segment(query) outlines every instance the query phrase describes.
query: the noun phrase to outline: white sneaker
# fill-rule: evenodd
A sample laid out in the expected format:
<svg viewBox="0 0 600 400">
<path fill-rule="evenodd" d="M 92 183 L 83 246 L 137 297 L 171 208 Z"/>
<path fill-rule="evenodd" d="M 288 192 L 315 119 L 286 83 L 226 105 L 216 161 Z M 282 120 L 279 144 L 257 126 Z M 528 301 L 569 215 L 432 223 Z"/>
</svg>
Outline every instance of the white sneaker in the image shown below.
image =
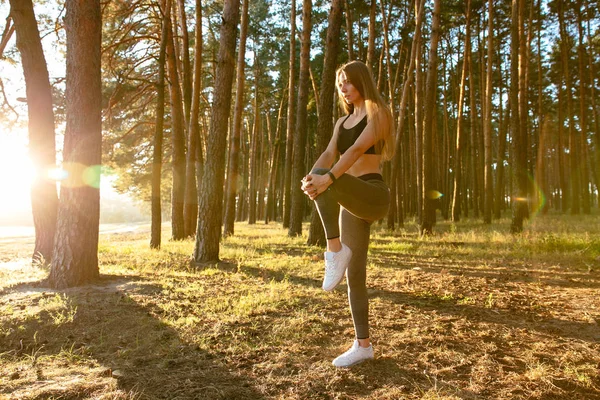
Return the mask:
<svg viewBox="0 0 600 400">
<path fill-rule="evenodd" d="M 355 340 L 351 348 L 333 360 L 332 364 L 336 367 L 349 367 L 367 360 L 374 358 L 374 353 L 372 345 L 367 348 L 359 346 L 358 340 Z"/>
<path fill-rule="evenodd" d="M 342 280 L 352 255 L 352 252 L 349 247 L 342 243 L 342 249 L 338 252 L 331 252 L 327 251 L 324 253 L 325 263 L 325 274 L 322 287 L 324 290 L 329 291 L 333 290 Z"/>
</svg>

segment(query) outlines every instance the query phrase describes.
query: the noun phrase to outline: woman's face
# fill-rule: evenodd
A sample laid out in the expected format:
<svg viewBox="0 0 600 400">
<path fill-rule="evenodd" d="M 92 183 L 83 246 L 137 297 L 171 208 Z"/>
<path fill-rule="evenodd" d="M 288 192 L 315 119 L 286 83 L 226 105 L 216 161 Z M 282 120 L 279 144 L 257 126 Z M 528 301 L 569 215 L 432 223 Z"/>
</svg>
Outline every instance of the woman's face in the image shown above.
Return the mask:
<svg viewBox="0 0 600 400">
<path fill-rule="evenodd" d="M 356 104 L 357 101 L 363 100 L 360 93 L 352 83 L 348 80 L 344 71 L 341 71 L 338 78 L 338 84 L 340 91 L 342 94 L 346 103 L 351 104 Z"/>
</svg>

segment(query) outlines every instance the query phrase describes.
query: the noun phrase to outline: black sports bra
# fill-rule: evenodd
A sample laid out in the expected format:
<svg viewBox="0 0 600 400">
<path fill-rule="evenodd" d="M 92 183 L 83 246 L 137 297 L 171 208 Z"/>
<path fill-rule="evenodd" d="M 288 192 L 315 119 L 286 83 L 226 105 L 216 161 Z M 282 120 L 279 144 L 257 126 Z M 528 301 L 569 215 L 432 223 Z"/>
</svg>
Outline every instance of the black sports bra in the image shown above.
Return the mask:
<svg viewBox="0 0 600 400">
<path fill-rule="evenodd" d="M 367 124 L 367 116 L 365 115 L 363 119 L 357 124 L 353 127 L 349 129 L 345 128 L 344 124 L 350 115 L 349 114 L 340 125 L 338 134 L 337 147 L 340 154 L 344 154 L 356 141 L 366 126 Z M 380 154 L 377 153 L 374 145 L 367 150 L 364 154 Z"/>
</svg>

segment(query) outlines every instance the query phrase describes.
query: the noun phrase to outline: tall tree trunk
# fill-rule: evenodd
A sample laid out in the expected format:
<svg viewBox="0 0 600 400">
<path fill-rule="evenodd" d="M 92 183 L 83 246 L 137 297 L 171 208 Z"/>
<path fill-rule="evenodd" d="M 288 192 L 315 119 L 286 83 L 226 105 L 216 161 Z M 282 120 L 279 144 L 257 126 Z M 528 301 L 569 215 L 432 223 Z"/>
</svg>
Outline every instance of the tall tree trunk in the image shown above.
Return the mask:
<svg viewBox="0 0 600 400">
<path fill-rule="evenodd" d="M 286 98 L 285 89 L 280 102 L 280 104 L 277 119 L 276 129 L 273 150 L 271 157 L 269 176 L 268 181 L 267 204 L 267 211 L 265 217 L 265 223 L 267 224 L 272 220 L 276 220 L 276 207 L 278 187 L 278 174 L 280 163 L 282 144 L 282 136 L 283 128 L 282 130 L 283 110 Z"/>
<path fill-rule="evenodd" d="M 31 199 L 32 211 L 35 229 L 35 244 L 32 258 L 34 262 L 49 263 L 52 259 L 58 204 L 58 198 L 56 188 L 56 182 L 48 178 L 47 171 L 55 167 L 56 163 L 56 151 L 52 94 L 47 66 L 31 0 L 10 0 L 11 9 L 10 14 L 13 20 L 16 33 L 16 43 L 21 56 L 26 87 L 28 114 L 29 152 L 30 158 L 35 165 L 36 177 L 31 187 Z"/>
<path fill-rule="evenodd" d="M 375 44 L 376 26 L 375 28 L 376 20 L 376 16 L 377 0 L 370 0 L 369 17 L 369 27 L 368 25 L 369 33 L 368 41 L 367 58 L 367 64 L 372 70 L 375 54 Z"/>
<path fill-rule="evenodd" d="M 491 224 L 492 219 L 493 197 L 492 155 L 492 78 L 492 69 L 494 58 L 494 43 L 493 38 L 494 34 L 493 27 L 493 0 L 488 0 L 488 38 L 486 82 L 484 116 L 484 203 L 483 218 L 485 224 Z"/>
<path fill-rule="evenodd" d="M 399 208 L 396 200 L 399 190 L 398 181 L 401 174 L 402 160 L 401 155 L 404 127 L 404 123 L 406 118 L 407 104 L 414 77 L 413 71 L 415 71 L 417 62 L 417 51 L 420 44 L 421 28 L 424 17 L 424 0 L 416 0 L 415 5 L 416 10 L 415 17 L 416 21 L 411 52 L 405 79 L 400 105 L 396 135 L 397 135 L 395 152 L 395 156 L 392 162 L 392 173 L 390 193 L 391 193 L 391 202 L 388 214 L 388 229 L 394 229 L 395 216 Z"/>
<path fill-rule="evenodd" d="M 434 118 L 437 101 L 437 75 L 438 53 L 438 46 L 440 35 L 440 22 L 441 0 L 435 0 L 434 3 L 431 38 L 425 94 L 425 110 L 423 132 L 423 193 L 422 191 L 423 205 L 422 218 L 420 228 L 421 235 L 429 235 L 433 233 L 433 227 L 436 221 L 436 206 L 438 197 L 435 194 L 435 170 L 434 161 L 437 157 L 434 156 Z"/>
<path fill-rule="evenodd" d="M 179 20 L 182 32 L 182 49 L 181 53 L 182 77 L 183 99 L 184 105 L 184 119 L 186 128 L 190 126 L 190 117 L 191 113 L 193 89 L 192 72 L 189 47 L 190 47 L 189 36 L 187 24 L 187 18 L 185 10 L 185 0 L 177 0 L 178 2 Z M 195 28 L 198 29 L 198 24 Z M 195 45 L 197 49 L 197 43 Z"/>
<path fill-rule="evenodd" d="M 496 187 L 494 207 L 494 218 L 499 219 L 501 218 L 501 213 L 504 208 L 505 180 L 505 165 L 504 167 L 507 138 L 507 123 L 504 114 L 504 110 L 503 101 L 499 101 L 499 136 L 497 164 L 496 170 L 497 172 Z M 499 98 L 504 99 L 504 81 L 502 69 L 502 57 L 498 56 L 498 69 L 500 77 L 499 92 Z"/>
<path fill-rule="evenodd" d="M 48 280 L 51 287 L 60 289 L 84 284 L 94 281 L 99 278 L 98 255 L 100 200 L 99 193 L 102 133 L 101 48 L 102 25 L 100 0 L 67 0 L 65 22 L 67 46 L 66 59 L 66 127 L 63 154 L 64 167 L 69 173 L 69 178 L 61 183 L 56 235 L 50 273 Z"/>
<path fill-rule="evenodd" d="M 170 21 L 171 0 L 163 0 L 161 6 L 162 20 L 161 39 L 158 63 L 158 79 L 156 84 L 157 92 L 156 115 L 156 120 L 154 136 L 152 172 L 151 181 L 151 232 L 150 247 L 154 249 L 159 249 L 161 245 L 162 231 L 161 185 L 162 171 L 163 143 L 164 114 L 165 98 L 165 65 L 166 51 L 168 36 L 168 21 Z"/>
<path fill-rule="evenodd" d="M 578 0 L 577 8 L 578 44 L 578 57 L 579 79 L 579 103 L 580 109 L 579 114 L 579 122 L 578 145 L 581 149 L 580 156 L 577 161 L 581 179 L 582 211 L 586 214 L 590 214 L 591 210 L 590 204 L 589 181 L 589 172 L 587 158 L 587 131 L 588 127 L 587 123 L 588 117 L 587 98 L 585 66 L 585 60 L 587 54 L 583 40 L 584 34 L 583 29 L 582 14 L 583 4 L 581 0 Z"/>
<path fill-rule="evenodd" d="M 561 194 L 561 212 L 565 214 L 568 210 L 570 199 L 566 181 L 565 166 L 565 160 L 567 156 L 565 154 L 565 144 L 563 140 L 564 132 L 563 134 L 564 118 L 564 105 L 562 83 L 562 77 L 559 77 L 558 90 L 558 120 L 557 139 L 558 159 L 559 181 L 559 190 Z"/>
<path fill-rule="evenodd" d="M 590 52 L 588 59 L 589 82 L 592 113 L 594 120 L 594 126 L 593 139 L 595 147 L 595 161 L 591 164 L 596 167 L 591 171 L 595 174 L 596 191 L 600 191 L 600 114 L 596 103 L 596 99 L 598 95 L 596 88 L 596 82 L 597 76 L 595 70 L 594 60 L 596 59 L 596 53 L 593 46 L 589 47 Z M 588 18 L 587 25 L 587 38 L 588 44 L 592 42 L 592 36 L 590 24 L 590 18 Z M 586 0 L 586 14 L 590 16 L 589 4 Z"/>
<path fill-rule="evenodd" d="M 333 0 L 329 16 L 321 87 L 321 91 L 320 95 L 321 99 L 316 136 L 316 154 L 319 155 L 326 149 L 333 132 L 333 118 L 334 98 L 336 79 L 335 72 L 340 46 L 340 33 L 342 21 L 342 0 Z M 311 222 L 308 239 L 308 244 L 322 246 L 326 244 L 325 234 L 318 214 L 313 207 Z"/>
<path fill-rule="evenodd" d="M 527 214 L 527 159 L 526 139 L 523 134 L 520 102 L 526 94 L 520 92 L 520 73 L 524 60 L 520 59 L 519 42 L 524 39 L 522 29 L 523 14 L 520 5 L 523 0 L 512 0 L 511 48 L 511 83 L 510 92 L 511 114 L 511 129 L 514 160 L 512 164 L 513 184 L 513 190 L 511 198 L 513 212 L 511 224 L 511 232 L 516 233 L 522 232 L 523 228 L 523 221 Z"/>
<path fill-rule="evenodd" d="M 199 126 L 199 118 L 202 87 L 203 42 L 202 19 L 202 4 L 201 0 L 196 0 L 195 54 L 193 77 L 193 86 L 191 102 L 191 107 L 188 120 L 188 148 L 186 160 L 186 177 L 184 211 L 184 226 L 185 236 L 188 237 L 195 235 L 198 212 L 198 195 L 197 188 L 203 173 L 203 158 Z"/>
<path fill-rule="evenodd" d="M 226 142 L 228 130 L 232 91 L 233 78 L 235 67 L 235 54 L 237 30 L 240 13 L 240 0 L 225 0 L 220 33 L 220 40 L 215 81 L 214 97 L 206 155 L 205 172 L 199 192 L 199 208 L 198 227 L 193 258 L 196 263 L 211 262 L 217 261 L 219 256 L 219 243 L 221 235 L 221 231 L 223 200 L 223 190 L 225 167 Z"/>
<path fill-rule="evenodd" d="M 310 39 L 312 25 L 311 22 L 312 0 L 304 0 L 302 14 L 303 27 L 302 32 L 302 42 L 300 58 L 300 74 L 294 140 L 293 161 L 292 178 L 291 182 L 292 188 L 292 204 L 290 216 L 290 223 L 288 231 L 288 236 L 297 236 L 301 235 L 305 200 L 304 195 L 300 189 L 300 182 L 306 172 L 305 167 L 306 140 L 307 134 L 307 112 L 309 77 L 309 70 L 311 37 Z"/>
<path fill-rule="evenodd" d="M 346 12 L 346 34 L 347 38 L 348 56 L 349 60 L 354 60 L 355 58 L 354 48 L 353 25 L 353 21 L 352 10 L 349 3 L 349 0 L 344 0 L 344 4 Z"/>
<path fill-rule="evenodd" d="M 479 157 L 478 146 L 479 138 L 476 101 L 475 65 L 473 61 L 473 51 L 469 55 L 469 61 L 470 65 L 469 70 L 469 94 L 470 138 L 470 175 L 472 179 L 471 194 L 470 198 L 473 206 L 473 214 L 474 218 L 478 218 L 480 209 L 479 204 L 480 189 L 479 184 Z M 475 37 L 479 37 L 479 32 L 477 32 Z"/>
<path fill-rule="evenodd" d="M 259 174 L 260 168 L 260 146 L 262 131 L 262 122 L 260 106 L 259 91 L 259 70 L 258 61 L 255 50 L 254 66 L 255 72 L 254 116 L 254 119 L 251 142 L 250 157 L 249 164 L 250 168 L 249 203 L 249 224 L 255 224 L 257 219 L 257 199 L 258 183 L 260 180 Z"/>
<path fill-rule="evenodd" d="M 186 165 L 185 146 L 184 115 L 183 104 L 181 95 L 177 61 L 175 51 L 175 44 L 171 20 L 169 20 L 168 33 L 169 37 L 167 42 L 166 57 L 170 84 L 171 114 L 172 163 L 172 173 L 171 214 L 172 236 L 173 240 L 181 240 L 185 238 L 184 221 L 183 214 L 185 194 L 185 182 Z"/>
<path fill-rule="evenodd" d="M 536 210 L 542 210 L 545 215 L 548 209 L 546 198 L 549 194 L 548 187 L 548 182 L 546 177 L 547 165 L 545 152 L 546 153 L 548 130 L 546 123 L 543 104 L 543 78 L 544 80 L 542 65 L 542 47 L 541 43 L 543 15 L 541 9 L 541 0 L 537 0 L 536 8 L 538 13 L 537 36 L 537 50 L 538 54 L 537 61 L 538 91 L 538 126 L 539 136 L 538 151 L 536 163 L 535 182 L 537 182 L 538 188 L 536 192 L 535 207 Z"/>
<path fill-rule="evenodd" d="M 239 47 L 236 72 L 236 95 L 232 130 L 230 136 L 229 163 L 228 162 L 224 225 L 224 235 L 229 236 L 234 234 L 234 226 L 236 211 L 236 199 L 240 165 L 240 142 L 242 126 L 242 118 L 244 102 L 245 70 L 245 59 L 248 24 L 248 0 L 243 0 L 240 31 Z"/>
<path fill-rule="evenodd" d="M 471 4 L 471 0 L 467 0 L 466 11 L 466 20 L 465 41 L 461 79 L 459 89 L 459 97 L 457 113 L 456 140 L 456 145 L 454 169 L 454 184 L 453 193 L 452 216 L 452 222 L 459 222 L 461 214 L 461 206 L 462 200 L 465 195 L 464 190 L 465 187 L 462 173 L 464 169 L 463 163 L 464 161 L 464 152 L 466 141 L 466 136 L 463 127 L 464 100 L 466 84 L 466 79 L 469 68 L 469 55 L 471 51 L 471 37 L 470 33 L 471 15 L 470 8 Z"/>
<path fill-rule="evenodd" d="M 570 50 L 568 46 L 569 37 L 564 20 L 564 0 L 559 0 L 559 27 L 561 35 L 561 56 L 566 89 L 567 117 L 569 121 L 568 127 L 569 135 L 569 145 L 570 175 L 569 179 L 571 184 L 570 196 L 571 214 L 580 214 L 580 187 L 579 160 L 580 156 L 579 153 L 578 138 L 575 129 L 574 115 L 572 101 L 573 96 L 571 76 L 569 68 L 569 62 Z"/>
<path fill-rule="evenodd" d="M 289 73 L 288 90 L 288 108 L 287 117 L 286 140 L 286 153 L 284 171 L 284 197 L 283 228 L 289 228 L 292 200 L 292 166 L 294 146 L 293 147 L 294 137 L 294 128 L 296 105 L 296 92 L 295 88 L 296 78 L 296 0 L 291 0 L 290 33 Z"/>
</svg>

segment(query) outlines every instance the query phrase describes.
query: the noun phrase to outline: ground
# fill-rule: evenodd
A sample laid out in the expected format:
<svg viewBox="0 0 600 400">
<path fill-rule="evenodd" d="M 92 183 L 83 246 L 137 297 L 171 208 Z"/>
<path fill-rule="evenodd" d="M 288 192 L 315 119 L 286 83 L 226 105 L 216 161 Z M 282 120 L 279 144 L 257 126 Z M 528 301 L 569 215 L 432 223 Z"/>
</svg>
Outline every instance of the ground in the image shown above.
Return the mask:
<svg viewBox="0 0 600 400">
<path fill-rule="evenodd" d="M 439 222 L 432 237 L 419 238 L 414 223 L 392 233 L 374 225 L 368 269 L 371 327 L 376 359 L 348 369 L 335 369 L 330 361 L 352 344 L 353 335 L 344 282 L 332 294 L 321 291 L 323 249 L 306 245 L 306 237 L 288 238 L 280 224 L 236 224 L 236 233 L 222 242 L 221 262 L 198 269 L 189 264 L 193 241 L 165 242 L 160 251 L 150 251 L 146 232 L 119 232 L 100 236 L 101 282 L 60 292 L 42 286 L 46 270 L 28 262 L 31 240 L 0 240 L 0 399 L 502 399 L 600 399 L 600 216 L 572 217 L 548 216 L 530 220 L 523 235 L 508 235 L 510 220 L 501 220 L 488 227 L 476 221 L 459 223 Z"/>
</svg>

